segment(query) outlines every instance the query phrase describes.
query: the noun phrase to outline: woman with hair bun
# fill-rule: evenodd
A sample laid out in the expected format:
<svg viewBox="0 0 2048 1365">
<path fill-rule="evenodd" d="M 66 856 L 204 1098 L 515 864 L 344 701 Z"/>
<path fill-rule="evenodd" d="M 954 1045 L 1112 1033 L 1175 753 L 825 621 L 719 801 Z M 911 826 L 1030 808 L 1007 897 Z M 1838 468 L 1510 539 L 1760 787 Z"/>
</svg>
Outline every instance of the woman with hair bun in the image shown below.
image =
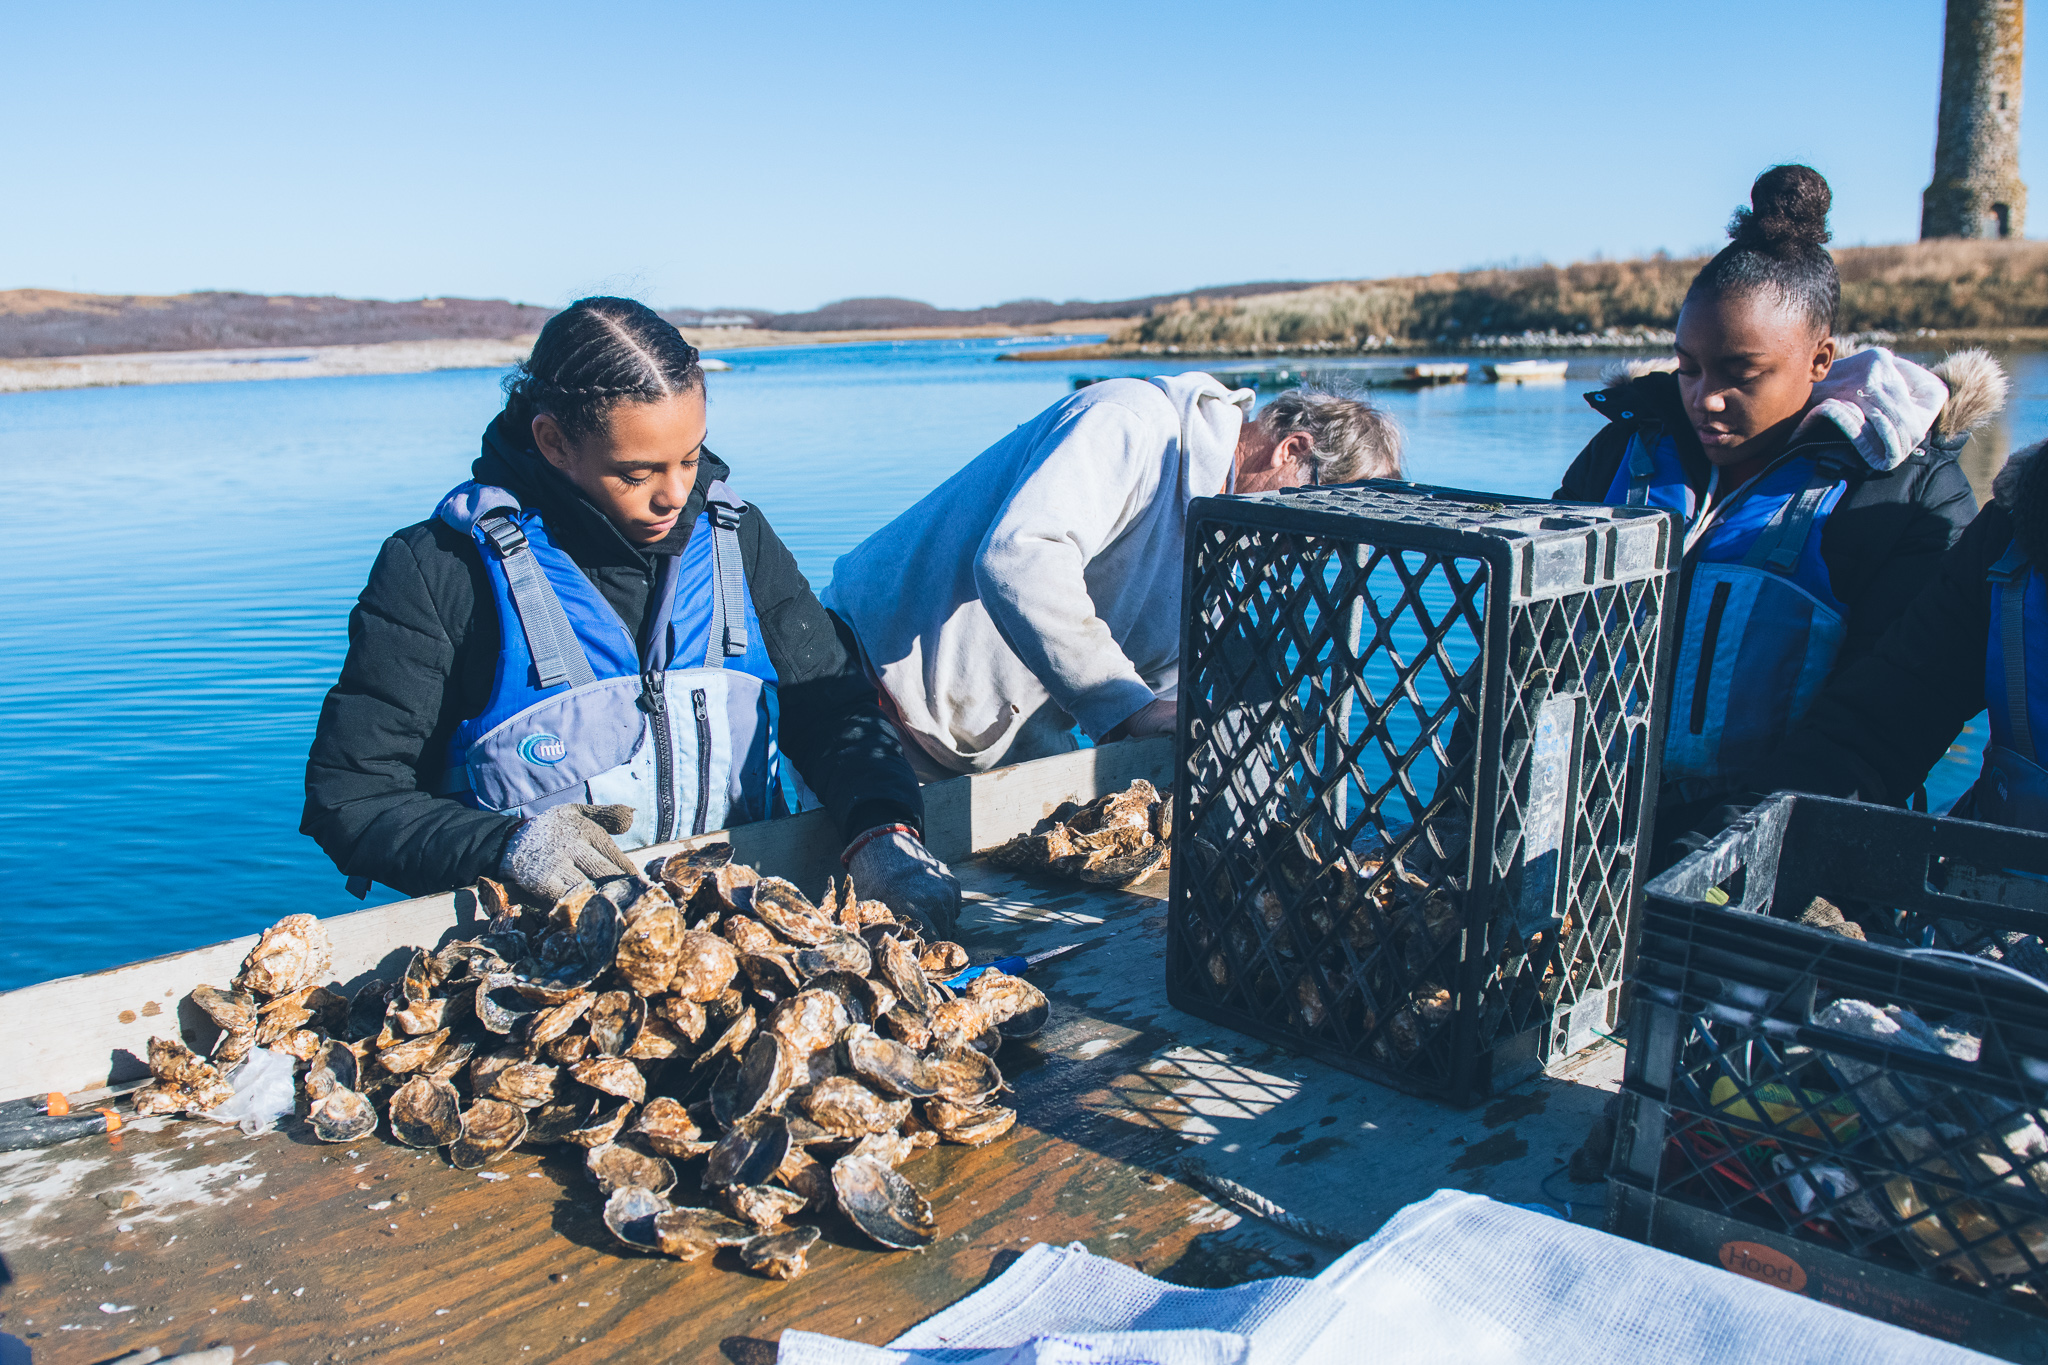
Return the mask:
<svg viewBox="0 0 2048 1365">
<path fill-rule="evenodd" d="M 302 831 L 317 839 L 361 895 L 373 879 L 412 895 L 451 889 L 491 875 L 548 904 L 585 881 L 635 870 L 622 851 L 788 812 L 795 768 L 849 840 L 844 858 L 859 890 L 937 932 L 950 932 L 960 903 L 957 882 L 922 846 L 919 787 L 843 629 L 837 629 L 762 514 L 732 491 L 729 467 L 706 447 L 706 386 L 697 353 L 670 324 L 636 301 L 601 297 L 580 300 L 544 325 L 530 358 L 507 382 L 507 405 L 485 430 L 481 456 L 430 517 L 386 540 L 350 620 L 350 646 L 339 681 L 326 697 L 308 763 Z"/>
<path fill-rule="evenodd" d="M 1672 856 L 1671 841 L 1732 796 L 1745 792 L 1836 671 L 1868 651 L 1935 572 L 1941 556 L 1975 513 L 1975 501 L 1955 456 L 1972 431 L 2002 406 L 2006 378 L 1984 352 L 1960 352 L 1931 370 L 1875 346 L 1842 356 L 1833 333 L 1841 286 L 1826 244 L 1832 192 L 1809 166 L 1787 165 L 1769 168 L 1752 186 L 1751 207 L 1735 213 L 1728 244 L 1699 271 L 1682 303 L 1671 360 L 1619 367 L 1587 401 L 1610 422 L 1571 465 L 1557 496 L 1580 501 L 1667 508 L 1683 519 L 1680 630 L 1662 766 L 1657 865 Z"/>
</svg>

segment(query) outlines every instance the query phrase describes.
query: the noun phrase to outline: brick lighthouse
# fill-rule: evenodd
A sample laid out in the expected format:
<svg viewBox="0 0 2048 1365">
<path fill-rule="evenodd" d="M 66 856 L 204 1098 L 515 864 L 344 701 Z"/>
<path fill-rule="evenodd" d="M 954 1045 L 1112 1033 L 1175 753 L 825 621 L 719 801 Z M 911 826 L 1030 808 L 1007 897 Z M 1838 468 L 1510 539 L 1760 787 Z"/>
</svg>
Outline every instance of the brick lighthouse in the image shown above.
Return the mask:
<svg viewBox="0 0 2048 1365">
<path fill-rule="evenodd" d="M 2027 194 L 2018 170 L 2024 15 L 2024 0 L 1947 0 L 1937 144 L 1933 179 L 1923 195 L 1922 238 L 2017 238 L 2023 235 Z"/>
</svg>

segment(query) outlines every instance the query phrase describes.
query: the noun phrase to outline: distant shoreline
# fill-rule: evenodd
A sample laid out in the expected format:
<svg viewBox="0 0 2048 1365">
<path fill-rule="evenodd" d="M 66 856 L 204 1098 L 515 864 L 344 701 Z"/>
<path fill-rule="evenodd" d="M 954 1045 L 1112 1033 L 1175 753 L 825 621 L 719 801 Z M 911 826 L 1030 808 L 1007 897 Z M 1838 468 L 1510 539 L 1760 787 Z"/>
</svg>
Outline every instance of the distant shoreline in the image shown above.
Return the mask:
<svg viewBox="0 0 2048 1365">
<path fill-rule="evenodd" d="M 0 359 L 0 394 L 83 388 L 317 378 L 414 373 L 456 369 L 503 368 L 519 363 L 531 351 L 532 336 L 497 340 L 457 339 L 324 346 L 259 348 Z M 1019 326 L 990 325 L 966 328 L 919 328 L 834 332 L 783 332 L 749 328 L 683 329 L 686 337 L 707 354 L 772 346 L 824 346 L 867 342 L 1029 336 L 1063 336 L 1100 333 L 1128 325 L 1130 319 L 1092 319 Z"/>
</svg>

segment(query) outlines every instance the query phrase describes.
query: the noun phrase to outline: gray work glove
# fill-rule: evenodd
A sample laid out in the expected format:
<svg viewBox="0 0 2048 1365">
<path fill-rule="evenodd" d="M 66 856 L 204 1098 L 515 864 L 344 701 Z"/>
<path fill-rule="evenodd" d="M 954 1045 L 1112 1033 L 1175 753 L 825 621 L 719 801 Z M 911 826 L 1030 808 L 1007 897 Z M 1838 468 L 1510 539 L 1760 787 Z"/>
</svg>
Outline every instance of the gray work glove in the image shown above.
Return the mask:
<svg viewBox="0 0 2048 1365">
<path fill-rule="evenodd" d="M 567 804 L 552 808 L 526 821 L 511 834 L 499 864 L 502 878 L 549 905 L 585 882 L 638 871 L 610 837 L 630 829 L 635 814 L 632 806 Z"/>
<path fill-rule="evenodd" d="M 896 914 L 918 924 L 927 938 L 938 939 L 952 935 L 958 922 L 961 900 L 960 884 L 946 866 L 933 856 L 915 835 L 902 828 L 881 827 L 864 833 L 853 841 L 854 851 L 845 865 L 860 896 L 880 900 Z"/>
</svg>

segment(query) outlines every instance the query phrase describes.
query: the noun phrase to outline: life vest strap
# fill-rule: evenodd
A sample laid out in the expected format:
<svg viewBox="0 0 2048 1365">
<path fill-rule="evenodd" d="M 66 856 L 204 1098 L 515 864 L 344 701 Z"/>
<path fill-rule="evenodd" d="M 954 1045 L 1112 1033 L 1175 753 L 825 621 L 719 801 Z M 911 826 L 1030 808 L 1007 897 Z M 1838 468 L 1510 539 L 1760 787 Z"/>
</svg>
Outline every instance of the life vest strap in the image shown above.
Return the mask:
<svg viewBox="0 0 2048 1365">
<path fill-rule="evenodd" d="M 1655 470 L 1654 452 L 1661 434 L 1661 427 L 1654 423 L 1644 423 L 1638 430 L 1630 445 L 1627 455 L 1627 467 L 1629 478 L 1626 505 L 1633 507 L 1646 506 Z"/>
<path fill-rule="evenodd" d="M 488 514 L 477 523 L 503 563 L 508 585 L 535 668 L 537 686 L 544 691 L 565 683 L 578 687 L 595 682 L 595 675 L 570 622 L 522 530 L 504 510 Z"/>
<path fill-rule="evenodd" d="M 705 504 L 713 535 L 713 560 L 716 585 L 712 626 L 708 634 L 704 667 L 723 668 L 725 659 L 743 657 L 749 648 L 744 596 L 745 580 L 737 530 L 747 505 L 721 481 L 714 481 L 708 489 Z"/>
<path fill-rule="evenodd" d="M 1813 476 L 1801 491 L 1786 501 L 1753 541 L 1743 560 L 1746 567 L 1765 569 L 1783 576 L 1791 576 L 1797 569 L 1823 501 L 1839 480 L 1839 475 L 1827 461 L 1817 462 Z"/>
<path fill-rule="evenodd" d="M 1987 573 L 1999 585 L 2000 611 L 1999 625 L 2006 708 L 2012 749 L 2030 763 L 2038 763 L 2028 715 L 2025 637 L 2025 603 L 2027 583 L 2031 565 L 2015 540 Z"/>
</svg>

